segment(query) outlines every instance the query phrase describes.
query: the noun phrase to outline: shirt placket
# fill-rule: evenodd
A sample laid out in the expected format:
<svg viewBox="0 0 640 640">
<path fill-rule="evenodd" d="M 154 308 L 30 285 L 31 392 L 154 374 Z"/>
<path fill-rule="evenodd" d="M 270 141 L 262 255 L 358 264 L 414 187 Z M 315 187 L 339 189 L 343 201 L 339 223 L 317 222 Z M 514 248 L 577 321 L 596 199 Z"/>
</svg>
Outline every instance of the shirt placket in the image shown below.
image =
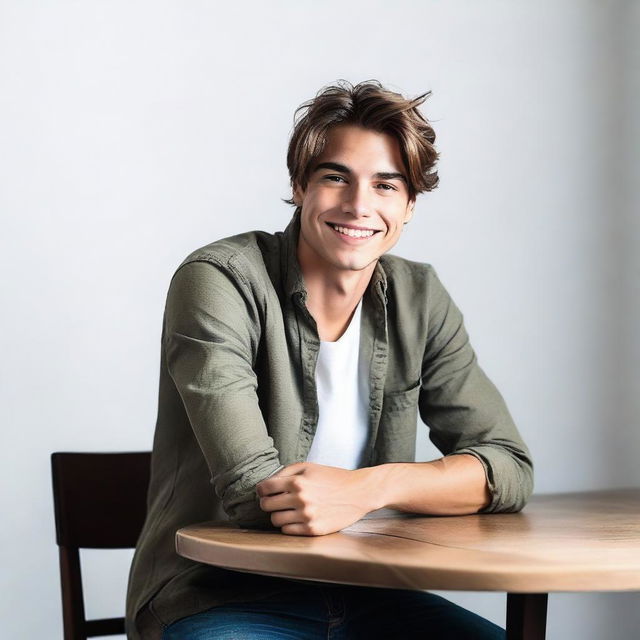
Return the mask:
<svg viewBox="0 0 640 640">
<path fill-rule="evenodd" d="M 297 448 L 297 461 L 306 461 L 317 427 L 319 411 L 315 378 L 315 372 L 320 346 L 320 340 L 316 323 L 306 307 L 306 293 L 299 291 L 294 294 L 294 305 L 300 340 L 300 356 L 302 379 L 303 414 Z"/>
<path fill-rule="evenodd" d="M 371 299 L 365 299 L 366 305 L 363 309 L 363 322 L 360 348 L 364 350 L 370 366 L 369 427 L 369 436 L 364 458 L 370 467 L 380 463 L 380 453 L 376 446 L 383 403 L 388 357 L 387 302 L 385 281 L 378 279 L 372 289 Z"/>
</svg>

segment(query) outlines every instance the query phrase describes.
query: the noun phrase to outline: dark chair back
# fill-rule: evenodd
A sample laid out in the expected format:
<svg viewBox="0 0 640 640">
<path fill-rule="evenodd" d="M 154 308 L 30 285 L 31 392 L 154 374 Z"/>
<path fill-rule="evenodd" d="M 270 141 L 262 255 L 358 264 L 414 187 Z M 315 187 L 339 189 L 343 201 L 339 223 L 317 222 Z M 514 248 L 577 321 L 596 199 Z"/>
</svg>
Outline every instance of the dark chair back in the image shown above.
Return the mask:
<svg viewBox="0 0 640 640">
<path fill-rule="evenodd" d="M 135 547 L 146 516 L 146 499 L 149 481 L 151 456 L 150 452 L 122 453 L 66 453 L 58 452 L 51 455 L 56 534 L 60 558 L 64 632 L 64 640 L 84 640 L 89 637 L 124 634 L 124 617 L 86 621 L 85 615 L 79 554 L 79 548 L 95 548 L 110 549 Z"/>
</svg>

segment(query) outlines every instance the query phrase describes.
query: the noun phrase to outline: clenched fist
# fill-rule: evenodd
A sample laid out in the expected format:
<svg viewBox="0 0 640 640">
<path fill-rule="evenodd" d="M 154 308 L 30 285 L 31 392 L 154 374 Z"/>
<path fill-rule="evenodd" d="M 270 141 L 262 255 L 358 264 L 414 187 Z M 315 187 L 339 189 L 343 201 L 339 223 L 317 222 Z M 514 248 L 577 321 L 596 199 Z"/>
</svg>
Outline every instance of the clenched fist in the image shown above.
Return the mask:
<svg viewBox="0 0 640 640">
<path fill-rule="evenodd" d="M 307 462 L 302 462 L 289 465 L 257 485 L 257 493 L 260 498 L 260 506 L 262 510 L 271 514 L 271 521 L 274 526 L 280 527 L 283 534 L 313 536 L 329 534 L 340 530 L 352 524 L 377 507 L 372 504 L 372 490 L 369 468 L 350 470 Z"/>
</svg>

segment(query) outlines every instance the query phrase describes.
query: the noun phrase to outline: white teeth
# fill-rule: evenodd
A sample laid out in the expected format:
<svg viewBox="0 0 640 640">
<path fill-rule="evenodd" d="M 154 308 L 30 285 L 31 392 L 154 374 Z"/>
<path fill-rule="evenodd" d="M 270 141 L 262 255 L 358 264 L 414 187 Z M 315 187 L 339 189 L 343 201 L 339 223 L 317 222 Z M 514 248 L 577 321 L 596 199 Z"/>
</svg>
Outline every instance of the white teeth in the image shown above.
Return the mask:
<svg viewBox="0 0 640 640">
<path fill-rule="evenodd" d="M 335 225 L 332 225 L 334 229 L 343 234 L 348 236 L 357 238 L 362 237 L 369 237 L 374 234 L 374 230 L 356 230 L 343 227 Z"/>
</svg>

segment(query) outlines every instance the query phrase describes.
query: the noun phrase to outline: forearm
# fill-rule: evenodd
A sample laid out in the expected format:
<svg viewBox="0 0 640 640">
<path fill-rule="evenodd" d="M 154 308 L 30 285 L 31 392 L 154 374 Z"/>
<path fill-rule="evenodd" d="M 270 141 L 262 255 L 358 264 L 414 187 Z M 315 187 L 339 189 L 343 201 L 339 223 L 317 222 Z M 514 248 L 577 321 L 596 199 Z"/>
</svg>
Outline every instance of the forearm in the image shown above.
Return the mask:
<svg viewBox="0 0 640 640">
<path fill-rule="evenodd" d="M 475 513 L 490 503 L 490 496 L 483 465 L 478 459 L 469 454 L 447 456 L 431 462 L 417 463 L 390 463 L 358 470 L 366 474 L 371 498 L 370 511 L 385 507 L 413 513 L 440 515 L 459 515 Z"/>
</svg>

